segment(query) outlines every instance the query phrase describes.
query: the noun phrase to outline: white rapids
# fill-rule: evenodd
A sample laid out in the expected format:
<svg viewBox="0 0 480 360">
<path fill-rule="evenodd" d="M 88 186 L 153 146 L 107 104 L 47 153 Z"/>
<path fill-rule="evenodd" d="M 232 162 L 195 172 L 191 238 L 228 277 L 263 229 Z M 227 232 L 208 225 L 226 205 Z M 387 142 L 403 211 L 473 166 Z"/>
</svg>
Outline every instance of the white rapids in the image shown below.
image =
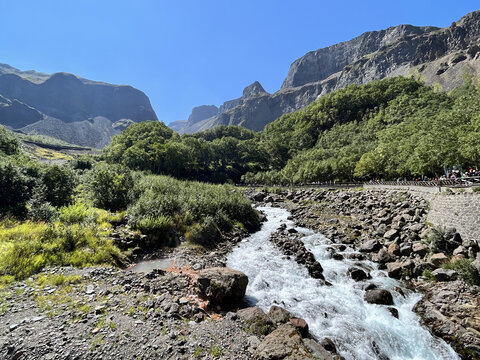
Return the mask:
<svg viewBox="0 0 480 360">
<path fill-rule="evenodd" d="M 330 338 L 335 344 L 340 355 L 349 360 L 438 360 L 461 359 L 451 347 L 442 340 L 431 335 L 429 331 L 420 324 L 420 318 L 411 310 L 420 299 L 420 295 L 401 287 L 401 283 L 388 277 L 384 271 L 378 270 L 375 263 L 368 261 L 332 259 L 327 249 L 336 246 L 329 239 L 308 229 L 296 227 L 296 230 L 304 234 L 303 240 L 307 249 L 313 253 L 324 269 L 324 278 L 334 286 L 321 286 L 319 281 L 310 277 L 306 268 L 297 264 L 293 259 L 287 259 L 269 240 L 270 236 L 284 222 L 288 227 L 294 227 L 294 223 L 286 219 L 290 214 L 286 209 L 263 207 L 259 209 L 266 213 L 267 219 L 261 230 L 255 233 L 238 245 L 228 257 L 226 266 L 244 272 L 248 277 L 247 300 L 268 312 L 272 305 L 280 305 L 295 315 L 305 319 L 309 325 L 310 331 L 317 339 Z M 390 290 L 393 296 L 395 307 L 398 311 L 400 317 L 395 319 L 385 306 L 366 303 L 363 299 L 365 291 L 363 289 L 366 283 L 373 283 L 380 288 Z M 355 283 L 347 274 L 347 269 L 353 265 L 369 269 L 372 279 Z M 405 297 L 394 290 L 395 286 L 403 289 Z M 342 254 L 355 251 L 351 248 L 347 248 Z"/>
</svg>

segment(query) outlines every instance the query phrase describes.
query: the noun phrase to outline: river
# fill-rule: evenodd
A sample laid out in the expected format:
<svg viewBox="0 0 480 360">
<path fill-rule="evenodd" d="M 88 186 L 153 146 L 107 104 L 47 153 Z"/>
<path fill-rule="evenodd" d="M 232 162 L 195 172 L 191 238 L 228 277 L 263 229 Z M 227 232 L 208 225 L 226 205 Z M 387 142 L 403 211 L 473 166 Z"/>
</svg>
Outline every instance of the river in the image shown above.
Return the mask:
<svg viewBox="0 0 480 360">
<path fill-rule="evenodd" d="M 432 336 L 428 329 L 421 325 L 421 320 L 412 310 L 421 295 L 404 288 L 400 282 L 387 276 L 385 272 L 378 269 L 375 263 L 368 261 L 332 259 L 328 249 L 335 246 L 329 239 L 308 229 L 296 227 L 293 222 L 287 219 L 290 214 L 287 210 L 269 207 L 258 208 L 267 214 L 267 220 L 260 230 L 241 242 L 228 257 L 226 266 L 242 271 L 248 276 L 247 301 L 252 305 L 257 305 L 267 312 L 273 304 L 282 306 L 296 316 L 305 319 L 309 325 L 311 333 L 319 340 L 327 337 L 334 342 L 340 355 L 349 360 L 446 360 L 461 359 L 449 345 L 439 338 Z M 324 269 L 324 277 L 333 286 L 322 286 L 319 281 L 310 277 L 306 268 L 287 258 L 269 241 L 271 234 L 275 232 L 282 223 L 304 234 L 303 240 L 307 249 L 313 253 Z M 395 318 L 384 306 L 364 302 L 365 286 L 373 282 L 378 288 L 387 289 L 392 293 L 399 318 Z M 371 280 L 356 282 L 347 275 L 348 268 L 354 266 L 370 270 Z M 341 254 L 355 252 L 353 248 L 347 247 Z M 396 288 L 402 288 L 404 295 L 402 295 Z"/>
</svg>

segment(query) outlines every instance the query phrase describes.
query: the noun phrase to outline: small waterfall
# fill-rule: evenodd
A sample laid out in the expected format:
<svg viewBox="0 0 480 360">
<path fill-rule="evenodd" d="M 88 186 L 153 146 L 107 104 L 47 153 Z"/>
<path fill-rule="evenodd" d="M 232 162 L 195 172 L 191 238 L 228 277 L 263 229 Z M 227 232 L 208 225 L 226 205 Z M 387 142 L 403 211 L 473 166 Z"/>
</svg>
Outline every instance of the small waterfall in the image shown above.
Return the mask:
<svg viewBox="0 0 480 360">
<path fill-rule="evenodd" d="M 295 228 L 305 235 L 303 241 L 308 250 L 313 253 L 324 269 L 324 277 L 333 286 L 321 286 L 319 281 L 310 277 L 306 268 L 299 265 L 292 259 L 287 259 L 269 240 L 270 236 L 283 222 L 289 227 L 294 227 L 294 222 L 287 220 L 290 213 L 284 209 L 265 207 L 259 209 L 266 213 L 267 219 L 261 230 L 247 238 L 234 249 L 227 259 L 227 266 L 244 272 L 249 278 L 247 293 L 248 301 L 260 307 L 267 312 L 272 305 L 282 306 L 298 317 L 304 318 L 309 325 L 311 333 L 320 340 L 326 336 L 334 341 L 340 354 L 348 360 L 407 360 L 460 359 L 451 347 L 442 340 L 431 335 L 429 331 L 420 324 L 420 318 L 411 310 L 421 296 L 402 287 L 400 282 L 390 278 L 372 262 L 355 260 L 334 260 L 327 249 L 333 246 L 332 242 L 320 234 L 304 228 Z M 363 299 L 365 284 L 373 284 L 392 293 L 399 318 L 395 318 L 384 306 L 366 303 Z M 366 281 L 356 282 L 347 275 L 347 269 L 353 266 L 368 269 L 372 278 Z M 341 254 L 353 253 L 355 249 L 347 248 Z M 396 289 L 402 288 L 403 295 Z"/>
</svg>

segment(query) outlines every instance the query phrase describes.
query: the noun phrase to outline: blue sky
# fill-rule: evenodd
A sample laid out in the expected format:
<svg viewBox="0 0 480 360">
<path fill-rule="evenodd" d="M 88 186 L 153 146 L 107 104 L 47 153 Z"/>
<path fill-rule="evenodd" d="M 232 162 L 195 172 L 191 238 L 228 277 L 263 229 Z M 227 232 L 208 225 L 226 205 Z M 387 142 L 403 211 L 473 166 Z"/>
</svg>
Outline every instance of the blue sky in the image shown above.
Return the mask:
<svg viewBox="0 0 480 360">
<path fill-rule="evenodd" d="M 129 84 L 145 92 L 149 97 L 159 119 L 166 122 L 187 118 L 192 107 L 204 104 L 219 105 L 227 100 L 239 97 L 244 87 L 257 80 L 271 93 L 279 89 L 293 61 L 309 51 L 350 39 L 366 31 L 377 30 L 400 24 L 447 26 L 467 13 L 480 8 L 478 1 L 426 0 L 384 1 L 364 0 L 360 1 L 282 0 L 135 0 L 16 0 L 1 2 L 0 23 L 0 61 L 23 70 L 35 70 L 49 73 L 58 72 L 70 72 L 89 79 L 119 84 Z"/>
</svg>

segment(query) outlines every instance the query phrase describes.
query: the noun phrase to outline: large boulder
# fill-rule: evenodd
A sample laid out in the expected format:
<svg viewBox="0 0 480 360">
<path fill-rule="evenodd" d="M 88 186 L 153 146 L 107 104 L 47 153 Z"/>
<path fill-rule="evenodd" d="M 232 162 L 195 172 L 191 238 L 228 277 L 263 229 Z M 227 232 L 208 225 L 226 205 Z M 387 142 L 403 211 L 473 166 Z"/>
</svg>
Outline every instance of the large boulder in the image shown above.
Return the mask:
<svg viewBox="0 0 480 360">
<path fill-rule="evenodd" d="M 224 309 L 229 309 L 240 303 L 244 296 L 248 282 L 248 277 L 243 273 L 239 271 L 227 268 L 219 267 L 214 268 L 208 268 L 200 271 L 198 279 L 198 287 L 200 292 L 200 296 L 209 301 L 212 306 L 219 306 Z"/>
<path fill-rule="evenodd" d="M 393 298 L 390 292 L 386 290 L 382 289 L 374 289 L 366 291 L 364 298 L 364 300 L 371 304 L 388 305 L 394 305 Z"/>
<path fill-rule="evenodd" d="M 254 354 L 254 358 L 258 360 L 275 360 L 279 359 L 290 360 L 297 360 L 311 358 L 311 354 L 305 346 L 302 340 L 302 336 L 293 324 L 288 324 L 288 323 L 281 326 L 267 336 L 265 338 L 258 346 Z"/>
</svg>

